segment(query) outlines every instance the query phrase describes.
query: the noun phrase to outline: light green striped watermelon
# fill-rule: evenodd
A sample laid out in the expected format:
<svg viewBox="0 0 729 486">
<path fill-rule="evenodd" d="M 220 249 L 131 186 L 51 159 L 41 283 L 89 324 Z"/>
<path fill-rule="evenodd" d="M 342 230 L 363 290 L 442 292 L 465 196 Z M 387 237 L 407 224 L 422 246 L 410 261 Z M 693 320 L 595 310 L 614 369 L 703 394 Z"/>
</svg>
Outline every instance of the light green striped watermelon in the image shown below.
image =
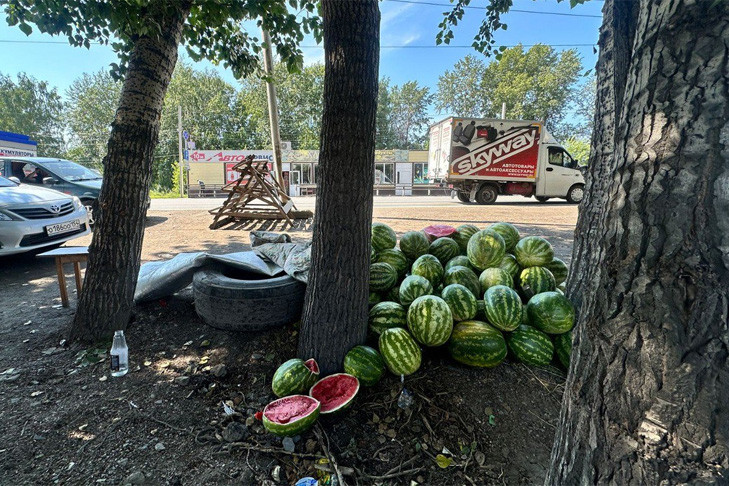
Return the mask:
<svg viewBox="0 0 729 486">
<path fill-rule="evenodd" d="M 435 289 L 441 282 L 443 277 L 444 270 L 438 259 L 434 256 L 429 254 L 425 254 L 416 259 L 411 268 L 411 274 L 421 276 L 427 279 Z"/>
<path fill-rule="evenodd" d="M 479 228 L 473 225 L 469 224 L 464 224 L 456 228 L 456 233 L 453 234 L 452 237 L 458 244 L 460 248 L 462 254 L 465 255 L 467 251 L 467 246 L 470 239 L 475 233 L 479 231 Z"/>
<path fill-rule="evenodd" d="M 374 263 L 376 260 L 376 256 L 377 254 L 375 250 L 371 247 L 371 255 L 370 263 Z"/>
<path fill-rule="evenodd" d="M 308 390 L 319 378 L 319 368 L 317 363 L 313 358 L 306 361 L 296 358 L 283 362 L 276 371 L 272 379 L 272 390 L 276 396 L 281 397 L 291 395 L 300 394 Z"/>
<path fill-rule="evenodd" d="M 453 359 L 469 366 L 490 368 L 498 365 L 504 360 L 507 354 L 507 345 L 501 332 L 485 322 L 470 320 L 460 322 L 455 325 L 449 341 L 448 348 Z"/>
<path fill-rule="evenodd" d="M 465 286 L 458 284 L 452 284 L 445 287 L 441 293 L 441 297 L 448 305 L 451 311 L 454 320 L 457 321 L 469 320 L 474 318 L 478 310 L 477 298 Z"/>
<path fill-rule="evenodd" d="M 522 292 L 528 299 L 535 295 L 544 292 L 554 291 L 556 287 L 554 276 L 552 275 L 550 271 L 543 267 L 529 267 L 522 270 L 519 279 L 519 286 Z"/>
<path fill-rule="evenodd" d="M 495 267 L 484 269 L 478 279 L 480 285 L 481 293 L 496 285 L 504 285 L 508 287 L 513 287 L 513 280 L 510 274 L 501 268 Z"/>
<path fill-rule="evenodd" d="M 388 263 L 395 268 L 399 278 L 404 277 L 410 267 L 410 262 L 403 252 L 394 248 L 384 250 L 378 253 L 376 258 L 376 262 Z"/>
<path fill-rule="evenodd" d="M 268 432 L 278 436 L 294 436 L 299 435 L 308 429 L 315 423 L 319 416 L 321 408 L 321 403 L 313 397 L 302 395 L 293 395 L 281 398 L 270 403 L 264 408 L 262 415 L 262 419 L 264 427 Z"/>
<path fill-rule="evenodd" d="M 425 295 L 432 294 L 433 288 L 430 282 L 425 278 L 418 275 L 410 275 L 404 279 L 399 288 L 399 297 L 400 303 L 406 306 L 410 305 L 414 300 Z"/>
<path fill-rule="evenodd" d="M 505 251 L 511 253 L 514 249 L 514 248 L 520 239 L 519 231 L 511 223 L 499 222 L 491 225 L 485 229 L 494 231 L 500 234 L 504 240 L 505 244 Z"/>
<path fill-rule="evenodd" d="M 489 267 L 498 266 L 501 262 L 505 253 L 505 243 L 501 235 L 493 231 L 487 230 L 481 230 L 472 236 L 467 246 L 467 254 L 472 266 L 481 271 Z"/>
<path fill-rule="evenodd" d="M 400 302 L 399 291 L 399 285 L 396 285 L 388 291 L 384 296 L 386 301 L 396 302 L 397 303 L 402 303 Z"/>
<path fill-rule="evenodd" d="M 572 331 L 570 331 L 565 333 L 556 335 L 554 337 L 554 348 L 559 361 L 565 368 L 569 368 L 572 346 Z"/>
<path fill-rule="evenodd" d="M 498 267 L 506 271 L 510 274 L 512 278 L 516 278 L 519 274 L 521 272 L 521 268 L 518 264 L 514 255 L 510 254 L 505 254 L 501 262 Z"/>
<path fill-rule="evenodd" d="M 419 298 L 412 302 L 407 313 L 407 318 L 408 328 L 416 341 L 426 346 L 432 347 L 439 346 L 447 342 L 453 328 L 453 317 L 450 308 L 444 299 L 436 296 L 428 295 Z"/>
<path fill-rule="evenodd" d="M 385 372 L 385 363 L 382 357 L 378 351 L 368 346 L 360 345 L 351 349 L 346 355 L 344 359 L 343 365 L 345 372 L 354 376 L 359 379 L 360 383 L 365 386 L 372 386 L 378 383 Z"/>
<path fill-rule="evenodd" d="M 484 295 L 485 312 L 489 322 L 498 329 L 505 331 L 511 331 L 517 328 L 522 322 L 523 306 L 520 298 L 516 291 L 506 286 L 498 285 L 488 289 Z"/>
<path fill-rule="evenodd" d="M 424 233 L 420 231 L 408 231 L 400 238 L 400 249 L 409 259 L 414 261 L 421 256 L 428 253 L 430 243 Z"/>
<path fill-rule="evenodd" d="M 379 262 L 370 265 L 370 272 L 369 287 L 370 291 L 381 292 L 385 292 L 391 288 L 397 283 L 398 275 L 396 270 L 391 264 Z"/>
<path fill-rule="evenodd" d="M 369 292 L 368 303 L 370 307 L 371 307 L 382 301 L 382 297 L 380 293 L 371 291 Z"/>
<path fill-rule="evenodd" d="M 549 364 L 553 358 L 554 350 L 554 346 L 548 335 L 539 330 L 527 325 L 521 325 L 507 336 L 507 344 L 509 349 L 518 360 L 529 365 L 544 366 Z"/>
<path fill-rule="evenodd" d="M 456 284 L 462 285 L 469 289 L 474 296 L 481 295 L 478 276 L 469 268 L 461 266 L 454 266 L 445 272 L 443 280 L 445 286 Z"/>
<path fill-rule="evenodd" d="M 397 238 L 395 233 L 388 225 L 381 223 L 372 223 L 371 244 L 372 248 L 377 252 L 388 249 L 391 249 L 395 247 L 397 243 Z"/>
<path fill-rule="evenodd" d="M 459 255 L 460 251 L 460 247 L 456 241 L 448 237 L 441 237 L 432 242 L 428 252 L 436 257 L 442 265 L 444 265 L 453 258 Z"/>
<path fill-rule="evenodd" d="M 394 375 L 409 375 L 416 372 L 421 365 L 422 355 L 420 348 L 408 331 L 402 328 L 393 328 L 385 331 L 380 335 L 378 343 L 379 349 L 387 367 Z"/>
<path fill-rule="evenodd" d="M 536 295 L 530 299 L 527 305 L 528 318 L 531 325 L 549 334 L 561 334 L 570 331 L 574 325 L 575 311 L 574 307 L 570 301 L 563 295 L 557 292 L 545 292 Z"/>
<path fill-rule="evenodd" d="M 516 245 L 514 252 L 518 263 L 523 268 L 538 266 L 545 266 L 553 260 L 554 256 L 554 251 L 552 246 L 546 239 L 535 236 L 529 236 L 521 239 Z"/>
<path fill-rule="evenodd" d="M 555 257 L 552 261 L 545 266 L 553 275 L 558 286 L 566 281 L 568 274 L 568 268 L 564 261 L 560 259 Z"/>
<path fill-rule="evenodd" d="M 385 301 L 377 304 L 370 309 L 368 317 L 368 324 L 370 329 L 375 333 L 380 334 L 387 329 L 397 327 L 405 327 L 407 324 L 407 311 L 403 306 L 395 302 Z"/>
<path fill-rule="evenodd" d="M 466 255 L 458 255 L 447 262 L 444 268 L 446 271 L 455 266 L 463 266 L 467 268 L 473 269 Z"/>
<path fill-rule="evenodd" d="M 477 299 L 477 314 L 476 312 L 475 320 L 483 321 L 487 321 L 487 318 L 485 308 L 485 304 L 483 300 L 481 299 Z"/>
</svg>

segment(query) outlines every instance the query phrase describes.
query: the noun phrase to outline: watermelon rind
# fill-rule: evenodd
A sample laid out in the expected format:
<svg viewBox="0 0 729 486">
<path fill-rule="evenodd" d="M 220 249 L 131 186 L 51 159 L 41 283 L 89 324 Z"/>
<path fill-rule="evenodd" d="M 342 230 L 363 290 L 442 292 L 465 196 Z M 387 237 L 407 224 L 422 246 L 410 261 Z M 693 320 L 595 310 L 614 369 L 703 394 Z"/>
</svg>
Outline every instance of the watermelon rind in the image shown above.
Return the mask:
<svg viewBox="0 0 729 486">
<path fill-rule="evenodd" d="M 343 364 L 344 371 L 358 378 L 358 379 L 363 386 L 372 386 L 378 383 L 386 371 L 386 366 L 384 360 L 378 351 L 368 346 L 362 345 L 358 345 L 351 349 L 345 356 Z"/>
<path fill-rule="evenodd" d="M 393 328 L 385 331 L 380 335 L 378 342 L 379 350 L 389 371 L 396 375 L 409 375 L 416 372 L 421 365 L 422 355 L 421 349 L 405 328 Z"/>
<path fill-rule="evenodd" d="M 478 304 L 476 298 L 469 289 L 462 285 L 458 284 L 452 284 L 445 287 L 441 293 L 441 297 L 448 305 L 451 311 L 454 322 L 455 321 L 471 320 L 475 317 L 478 310 Z"/>
<path fill-rule="evenodd" d="M 443 282 L 445 287 L 452 284 L 459 284 L 464 286 L 467 288 L 476 296 L 481 294 L 479 279 L 476 273 L 473 272 L 470 268 L 462 266 L 454 266 L 444 272 Z"/>
<path fill-rule="evenodd" d="M 515 256 L 508 253 L 503 256 L 501 263 L 497 266 L 504 270 L 512 276 L 512 278 L 516 278 L 519 274 L 521 272 L 521 268 L 518 263 Z"/>
<path fill-rule="evenodd" d="M 328 376 L 318 381 L 310 388 L 309 395 L 321 403 L 320 412 L 321 415 L 329 415 L 334 414 L 347 408 L 353 403 L 354 399 L 358 393 L 360 388 L 360 383 L 357 377 L 347 373 L 337 373 Z M 324 383 L 334 380 L 341 379 L 343 377 L 354 379 L 355 386 L 354 390 L 346 401 L 339 405 L 330 409 L 325 409 L 325 402 L 324 398 L 318 390 L 322 385 Z"/>
<path fill-rule="evenodd" d="M 513 279 L 507 271 L 497 267 L 494 267 L 483 270 L 478 278 L 480 286 L 480 293 L 483 293 L 491 287 L 498 285 L 502 285 L 513 288 Z"/>
<path fill-rule="evenodd" d="M 385 292 L 394 286 L 397 282 L 398 275 L 396 269 L 388 263 L 378 262 L 370 265 L 369 291 Z"/>
<path fill-rule="evenodd" d="M 554 343 L 555 353 L 559 361 L 565 369 L 569 369 L 572 346 L 572 330 L 562 334 L 554 335 Z"/>
<path fill-rule="evenodd" d="M 574 325 L 575 311 L 574 307 L 570 301 L 563 295 L 557 292 L 545 292 L 536 295 L 530 299 L 527 305 L 527 311 L 529 323 L 533 326 L 548 334 L 561 334 L 570 331 Z"/>
<path fill-rule="evenodd" d="M 401 237 L 399 245 L 401 250 L 409 259 L 414 261 L 421 256 L 428 253 L 430 243 L 425 234 L 421 231 L 408 231 Z"/>
<path fill-rule="evenodd" d="M 278 436 L 289 437 L 299 435 L 311 427 L 317 420 L 320 414 L 321 405 L 319 401 L 312 397 L 300 394 L 283 397 L 268 404 L 264 409 L 262 415 L 262 419 L 264 427 L 268 432 Z M 288 400 L 303 400 L 316 402 L 316 408 L 309 414 L 294 421 L 286 423 L 280 423 L 271 421 L 267 416 L 267 412 L 269 408 L 274 407 L 279 403 Z"/>
<path fill-rule="evenodd" d="M 543 267 L 528 267 L 521 271 L 519 278 L 519 287 L 523 295 L 528 299 L 540 293 L 553 291 L 556 289 L 556 285 L 554 277 L 549 270 Z"/>
<path fill-rule="evenodd" d="M 520 266 L 523 268 L 538 266 L 545 266 L 553 260 L 554 256 L 554 251 L 552 246 L 546 239 L 536 236 L 527 236 L 518 241 L 514 249 L 514 254 Z"/>
<path fill-rule="evenodd" d="M 463 266 L 472 270 L 474 270 L 470 263 L 466 255 L 458 255 L 447 262 L 443 269 L 446 271 L 455 266 Z"/>
<path fill-rule="evenodd" d="M 410 305 L 413 301 L 419 297 L 433 293 L 433 287 L 427 279 L 418 275 L 410 275 L 403 280 L 399 288 L 399 299 L 401 304 L 406 306 Z"/>
<path fill-rule="evenodd" d="M 448 345 L 448 349 L 452 358 L 457 361 L 468 366 L 488 368 L 495 367 L 503 361 L 507 354 L 507 347 L 505 339 L 500 331 L 487 323 L 473 320 L 459 322 L 455 325 Z"/>
<path fill-rule="evenodd" d="M 505 243 L 500 234 L 490 230 L 481 230 L 473 235 L 469 241 L 467 247 L 467 253 L 469 260 L 473 266 L 480 271 L 490 267 L 499 265 L 505 254 Z"/>
<path fill-rule="evenodd" d="M 396 270 L 399 278 L 402 278 L 406 274 L 410 267 L 410 262 L 406 256 L 401 250 L 395 248 L 383 250 L 378 253 L 375 262 L 382 263 L 388 263 Z"/>
<path fill-rule="evenodd" d="M 319 377 L 319 370 L 318 365 L 314 359 L 305 361 L 297 358 L 293 358 L 280 365 L 274 374 L 272 381 L 272 389 L 274 394 L 278 397 L 300 394 L 306 392 Z"/>
<path fill-rule="evenodd" d="M 512 252 L 514 248 L 520 239 L 519 231 L 512 224 L 503 222 L 496 222 L 485 229 L 494 231 L 501 235 L 504 240 L 506 252 Z"/>
<path fill-rule="evenodd" d="M 368 324 L 370 329 L 377 334 L 381 334 L 386 329 L 397 327 L 405 327 L 407 324 L 407 311 L 403 306 L 395 302 L 388 301 L 384 301 L 377 304 L 370 309 L 368 317 Z"/>
<path fill-rule="evenodd" d="M 567 278 L 569 270 L 565 262 L 560 259 L 555 257 L 554 259 L 545 266 L 553 275 L 558 286 L 565 282 Z"/>
<path fill-rule="evenodd" d="M 498 285 L 488 289 L 484 294 L 484 300 L 485 312 L 489 323 L 498 329 L 504 331 L 511 331 L 517 328 L 522 322 L 523 307 L 521 299 L 516 291 L 506 286 Z"/>
<path fill-rule="evenodd" d="M 538 366 L 546 366 L 552 361 L 554 353 L 554 346 L 549 336 L 545 333 L 533 327 L 526 325 L 521 325 L 516 329 L 507 335 L 506 339 L 508 347 L 512 354 L 520 361 L 526 364 Z"/>
<path fill-rule="evenodd" d="M 429 347 L 434 347 L 439 346 L 448 341 L 453 327 L 453 317 L 450 308 L 444 299 L 436 296 L 428 295 L 419 298 L 412 302 L 407 313 L 407 324 L 411 334 L 417 342 Z"/>
<path fill-rule="evenodd" d="M 460 248 L 457 242 L 449 237 L 443 237 L 437 239 L 431 243 L 428 253 L 436 257 L 443 266 L 450 260 L 460 254 Z"/>
<path fill-rule="evenodd" d="M 431 284 L 435 288 L 441 283 L 444 271 L 442 266 L 438 259 L 434 256 L 429 254 L 425 254 L 417 258 L 414 262 L 411 268 L 411 274 L 421 276 L 427 279 Z"/>
<path fill-rule="evenodd" d="M 466 255 L 468 242 L 473 235 L 474 234 L 479 231 L 479 228 L 474 225 L 468 224 L 457 226 L 456 231 L 451 237 L 458 243 L 462 254 Z"/>
<path fill-rule="evenodd" d="M 391 249 L 395 247 L 397 243 L 397 238 L 395 233 L 388 225 L 381 223 L 372 223 L 371 242 L 371 247 L 377 252 L 388 249 Z"/>
</svg>

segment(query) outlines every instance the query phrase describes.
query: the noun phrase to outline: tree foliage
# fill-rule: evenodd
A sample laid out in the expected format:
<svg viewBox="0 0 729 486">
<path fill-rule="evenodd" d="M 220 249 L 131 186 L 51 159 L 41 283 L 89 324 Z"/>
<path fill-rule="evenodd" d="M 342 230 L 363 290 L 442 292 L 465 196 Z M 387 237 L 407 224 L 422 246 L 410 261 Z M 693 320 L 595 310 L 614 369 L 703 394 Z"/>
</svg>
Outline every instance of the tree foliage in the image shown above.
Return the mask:
<svg viewBox="0 0 729 486">
<path fill-rule="evenodd" d="M 430 121 L 429 110 L 433 97 L 428 87 L 420 87 L 417 81 L 409 81 L 400 86 L 396 85 L 390 85 L 389 77 L 382 77 L 379 82 L 377 115 L 376 122 L 376 149 L 423 149 L 427 135 L 427 129 Z"/>
</svg>

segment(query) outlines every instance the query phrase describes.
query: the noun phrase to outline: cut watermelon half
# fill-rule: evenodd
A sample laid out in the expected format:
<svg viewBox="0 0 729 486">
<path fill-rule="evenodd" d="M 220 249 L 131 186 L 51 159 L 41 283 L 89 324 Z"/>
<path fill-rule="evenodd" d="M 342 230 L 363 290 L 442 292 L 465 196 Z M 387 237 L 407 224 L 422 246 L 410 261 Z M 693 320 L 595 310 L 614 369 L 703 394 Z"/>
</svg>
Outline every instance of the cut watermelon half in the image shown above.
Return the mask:
<svg viewBox="0 0 729 486">
<path fill-rule="evenodd" d="M 358 392 L 360 387 L 359 381 L 355 376 L 345 373 L 337 373 L 329 376 L 318 381 L 310 390 L 310 396 L 321 402 L 321 414 L 330 414 L 343 409 L 350 405 Z"/>
<path fill-rule="evenodd" d="M 439 238 L 444 237 L 448 237 L 452 235 L 458 231 L 454 227 L 446 225 L 433 225 L 426 227 L 423 231 L 426 235 L 429 241 L 432 242 Z"/>
<path fill-rule="evenodd" d="M 312 358 L 304 362 L 305 366 L 311 370 L 314 374 L 318 376 L 320 372 L 318 365 L 318 364 L 314 358 Z"/>
<path fill-rule="evenodd" d="M 319 401 L 309 396 L 303 395 L 292 395 L 273 401 L 266 406 L 263 412 L 263 424 L 267 431 L 275 435 L 284 436 L 293 436 L 298 435 L 312 426 L 319 416 L 321 405 Z"/>
</svg>

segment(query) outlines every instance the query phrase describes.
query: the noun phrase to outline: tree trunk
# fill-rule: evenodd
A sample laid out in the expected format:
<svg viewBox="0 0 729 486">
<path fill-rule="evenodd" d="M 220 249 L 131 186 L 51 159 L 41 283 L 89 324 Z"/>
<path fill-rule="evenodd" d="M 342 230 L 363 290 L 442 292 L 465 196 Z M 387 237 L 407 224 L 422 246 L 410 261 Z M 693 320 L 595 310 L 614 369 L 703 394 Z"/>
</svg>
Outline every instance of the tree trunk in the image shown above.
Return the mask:
<svg viewBox="0 0 729 486">
<path fill-rule="evenodd" d="M 599 95 L 589 194 L 578 223 L 570 296 L 581 305 L 568 380 L 547 484 L 725 484 L 729 483 L 729 189 L 729 15 L 726 4 L 685 0 L 642 2 L 636 11 L 626 2 L 607 0 L 598 69 Z"/>
<path fill-rule="evenodd" d="M 366 336 L 368 307 L 371 221 L 374 171 L 375 126 L 378 88 L 379 36 L 380 17 L 377 0 L 322 0 L 322 10 L 325 57 L 324 99 L 314 231 L 312 250 L 312 263 L 304 307 L 298 353 L 303 358 L 315 357 L 324 374 L 341 369 L 343 357 L 350 348 L 363 342 Z"/>
<path fill-rule="evenodd" d="M 141 36 L 135 43 L 129 61 L 118 108 L 113 123 L 104 164 L 104 176 L 99 201 L 101 216 L 97 218 L 83 287 L 71 331 L 71 338 L 92 341 L 111 336 L 115 330 L 126 329 L 130 316 L 140 260 L 154 149 L 157 145 L 163 101 L 176 63 L 183 24 L 190 8 L 189 2 L 180 2 L 180 7 L 163 23 L 159 37 Z"/>
</svg>

